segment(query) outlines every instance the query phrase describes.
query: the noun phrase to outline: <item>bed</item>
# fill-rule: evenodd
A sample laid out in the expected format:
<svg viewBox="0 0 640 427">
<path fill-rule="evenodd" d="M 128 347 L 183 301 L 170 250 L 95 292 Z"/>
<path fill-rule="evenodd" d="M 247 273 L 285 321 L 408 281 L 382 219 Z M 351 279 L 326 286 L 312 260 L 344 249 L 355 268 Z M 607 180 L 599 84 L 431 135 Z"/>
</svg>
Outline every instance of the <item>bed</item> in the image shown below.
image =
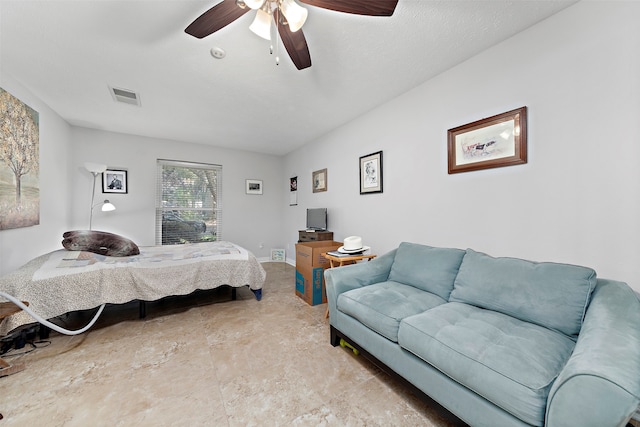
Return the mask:
<svg viewBox="0 0 640 427">
<path fill-rule="evenodd" d="M 0 291 L 29 303 L 29 307 L 44 319 L 50 319 L 69 312 L 94 308 L 104 304 L 121 304 L 136 300 L 151 301 L 174 295 L 187 295 L 198 289 L 205 290 L 227 285 L 233 288 L 249 286 L 259 301 L 262 295 L 262 288 L 266 275 L 265 271 L 252 253 L 231 242 L 220 241 L 180 245 L 140 247 L 138 255 L 120 257 L 108 256 L 86 251 L 57 250 L 34 259 L 16 271 L 0 278 Z M 22 325 L 35 322 L 27 313 L 22 312 L 4 319 L 0 325 L 0 336 Z"/>
</svg>

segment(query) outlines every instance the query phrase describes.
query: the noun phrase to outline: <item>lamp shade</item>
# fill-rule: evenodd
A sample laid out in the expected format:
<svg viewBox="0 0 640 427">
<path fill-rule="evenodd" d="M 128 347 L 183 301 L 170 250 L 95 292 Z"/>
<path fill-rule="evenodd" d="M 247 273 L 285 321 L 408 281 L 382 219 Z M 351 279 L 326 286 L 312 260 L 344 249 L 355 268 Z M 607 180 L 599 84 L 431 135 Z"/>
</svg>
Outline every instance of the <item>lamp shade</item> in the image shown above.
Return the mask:
<svg viewBox="0 0 640 427">
<path fill-rule="evenodd" d="M 102 173 L 107 169 L 107 165 L 101 164 L 90 162 L 85 162 L 84 167 L 90 172 L 94 174 Z"/>
<path fill-rule="evenodd" d="M 257 35 L 267 40 L 271 40 L 270 30 L 271 24 L 271 15 L 261 9 L 259 9 L 253 22 L 250 26 L 249 29 Z"/>
<path fill-rule="evenodd" d="M 308 13 L 307 9 L 304 8 L 299 5 L 293 0 L 283 0 L 280 6 L 280 8 L 288 23 L 291 32 L 295 32 L 299 30 L 304 24 L 307 18 Z"/>
<path fill-rule="evenodd" d="M 108 201 L 110 200 L 104 200 L 101 210 L 104 212 L 112 211 L 116 210 L 116 208 L 113 204 Z"/>
</svg>

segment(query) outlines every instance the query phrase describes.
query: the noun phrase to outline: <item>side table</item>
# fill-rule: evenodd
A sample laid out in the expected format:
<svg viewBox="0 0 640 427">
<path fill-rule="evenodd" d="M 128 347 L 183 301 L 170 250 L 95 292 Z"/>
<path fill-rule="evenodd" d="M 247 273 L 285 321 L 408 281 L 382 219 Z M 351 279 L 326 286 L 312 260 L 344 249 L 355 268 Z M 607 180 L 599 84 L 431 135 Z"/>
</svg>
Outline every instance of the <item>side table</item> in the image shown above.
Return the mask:
<svg viewBox="0 0 640 427">
<path fill-rule="evenodd" d="M 321 253 L 322 256 L 329 260 L 330 268 L 334 268 L 357 263 L 358 261 L 365 260 L 369 261 L 378 255 L 357 255 L 337 256 L 331 255 L 325 252 L 326 253 Z M 325 318 L 329 318 L 329 309 L 327 305 Z"/>
<path fill-rule="evenodd" d="M 7 376 L 21 371 L 25 369 L 24 363 L 14 364 L 10 364 L 0 357 L 0 377 Z M 13 314 L 20 312 L 22 309 L 14 304 L 10 302 L 2 302 L 0 305 L 0 320 Z M 22 302 L 26 305 L 28 305 L 28 302 Z"/>
</svg>

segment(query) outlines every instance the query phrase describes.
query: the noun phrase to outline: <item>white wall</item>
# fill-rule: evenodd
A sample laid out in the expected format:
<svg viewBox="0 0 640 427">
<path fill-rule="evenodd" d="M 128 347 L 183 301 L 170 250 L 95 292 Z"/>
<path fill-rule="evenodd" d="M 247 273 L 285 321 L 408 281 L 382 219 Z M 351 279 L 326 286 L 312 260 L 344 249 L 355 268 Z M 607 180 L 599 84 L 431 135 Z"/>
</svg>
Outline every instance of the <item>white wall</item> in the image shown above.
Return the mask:
<svg viewBox="0 0 640 427">
<path fill-rule="evenodd" d="M 70 128 L 68 124 L 31 92 L 6 73 L 0 73 L 0 86 L 39 113 L 39 143 L 40 165 L 39 182 L 40 204 L 40 225 L 8 230 L 0 230 L 0 276 L 13 271 L 30 260 L 44 253 L 61 248 L 62 234 L 67 228 L 70 209 L 70 192 L 68 191 L 70 146 L 69 140 Z"/>
<path fill-rule="evenodd" d="M 640 15 L 639 2 L 581 2 L 543 22 L 283 158 L 177 142 L 70 127 L 32 93 L 6 74 L 0 75 L 0 85 L 40 113 L 40 163 L 41 224 L 35 227 L 0 231 L 0 274 L 8 273 L 34 257 L 58 248 L 64 230 L 87 227 L 92 176 L 81 167 L 88 160 L 128 169 L 130 193 L 126 195 L 108 194 L 118 211 L 94 214 L 94 227 L 127 235 L 143 246 L 154 244 L 155 161 L 161 158 L 223 164 L 223 238 L 241 244 L 260 257 L 268 257 L 270 247 L 285 247 L 292 258 L 298 230 L 304 227 L 306 207 L 329 207 L 329 226 L 338 241 L 349 235 L 361 235 L 375 253 L 384 253 L 406 240 L 434 245 L 477 249 L 495 256 L 511 256 L 588 265 L 596 269 L 599 275 L 626 281 L 640 291 L 640 250 L 636 242 L 640 229 L 639 159 L 640 155 L 640 29 L 636 28 Z M 446 129 L 525 105 L 529 108 L 529 164 L 454 175 L 447 175 Z M 359 195 L 358 157 L 379 150 L 384 150 L 384 194 Z M 312 194 L 310 181 L 312 171 L 328 167 L 328 192 Z M 264 179 L 264 196 L 244 195 L 244 179 Z M 288 177 L 298 175 L 298 206 L 288 207 Z"/>
<path fill-rule="evenodd" d="M 405 240 L 436 246 L 472 248 L 497 256 L 514 256 L 540 261 L 568 262 L 596 268 L 599 276 L 625 281 L 640 292 L 640 189 L 640 56 L 640 2 L 581 2 L 452 69 L 286 157 L 284 175 L 298 175 L 298 206 L 285 208 L 285 231 L 289 249 L 293 247 L 307 207 L 329 207 L 329 226 L 338 241 L 350 235 L 361 235 L 373 253 L 383 254 Z M 528 165 L 447 175 L 447 129 L 523 106 L 528 106 Z M 359 196 L 358 157 L 383 149 L 384 193 Z M 312 194 L 310 181 L 312 171 L 328 167 L 328 192 Z"/>
<path fill-rule="evenodd" d="M 103 194 L 100 181 L 96 187 L 96 201 L 107 198 L 117 207 L 115 212 L 102 212 L 96 207 L 93 218 L 93 229 L 108 231 L 127 236 L 139 245 L 147 246 L 155 244 L 155 208 L 157 159 L 189 161 L 222 165 L 222 239 L 237 243 L 250 250 L 259 258 L 269 257 L 271 248 L 283 247 L 281 191 L 278 187 L 283 159 L 279 157 L 194 144 L 103 131 L 77 127 L 72 127 L 71 134 L 73 154 L 70 166 L 72 173 L 72 227 L 78 229 L 88 229 L 93 176 L 83 167 L 85 162 L 103 163 L 114 169 L 124 169 L 128 171 L 128 194 Z M 263 179 L 263 195 L 245 195 L 245 179 Z"/>
</svg>

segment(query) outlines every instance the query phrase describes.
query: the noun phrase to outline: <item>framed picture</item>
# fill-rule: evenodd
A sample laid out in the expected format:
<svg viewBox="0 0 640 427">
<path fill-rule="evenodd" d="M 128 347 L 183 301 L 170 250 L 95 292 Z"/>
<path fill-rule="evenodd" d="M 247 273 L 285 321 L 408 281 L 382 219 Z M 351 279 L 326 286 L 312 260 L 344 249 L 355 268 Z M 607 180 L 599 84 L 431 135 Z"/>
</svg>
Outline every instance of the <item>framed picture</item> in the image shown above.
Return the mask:
<svg viewBox="0 0 640 427">
<path fill-rule="evenodd" d="M 0 230 L 21 228 L 40 224 L 40 211 L 41 205 L 39 172 L 40 168 L 39 129 L 39 113 L 4 89 L 0 87 L 0 160 L 0 206 Z"/>
<path fill-rule="evenodd" d="M 285 249 L 271 249 L 271 259 L 269 259 L 273 262 L 285 262 L 286 260 L 285 253 Z"/>
<path fill-rule="evenodd" d="M 290 198 L 289 205 L 292 206 L 296 206 L 297 204 L 297 176 L 289 178 L 290 184 Z"/>
<path fill-rule="evenodd" d="M 127 175 L 128 175 L 126 170 L 119 170 L 107 169 L 102 174 L 103 179 L 102 192 L 105 193 L 121 193 L 125 194 L 128 193 L 128 184 Z"/>
<path fill-rule="evenodd" d="M 263 180 L 247 179 L 246 182 L 246 194 L 261 195 L 263 194 Z"/>
<path fill-rule="evenodd" d="M 523 164 L 527 163 L 527 107 L 522 107 L 517 109 L 448 130 L 448 174 Z"/>
<path fill-rule="evenodd" d="M 320 170 L 312 172 L 312 183 L 313 193 L 322 192 L 327 191 L 327 168 Z"/>
<path fill-rule="evenodd" d="M 378 152 L 360 157 L 360 161 L 359 165 L 360 171 L 360 194 L 383 193 L 382 158 L 382 151 L 378 151 Z"/>
</svg>

